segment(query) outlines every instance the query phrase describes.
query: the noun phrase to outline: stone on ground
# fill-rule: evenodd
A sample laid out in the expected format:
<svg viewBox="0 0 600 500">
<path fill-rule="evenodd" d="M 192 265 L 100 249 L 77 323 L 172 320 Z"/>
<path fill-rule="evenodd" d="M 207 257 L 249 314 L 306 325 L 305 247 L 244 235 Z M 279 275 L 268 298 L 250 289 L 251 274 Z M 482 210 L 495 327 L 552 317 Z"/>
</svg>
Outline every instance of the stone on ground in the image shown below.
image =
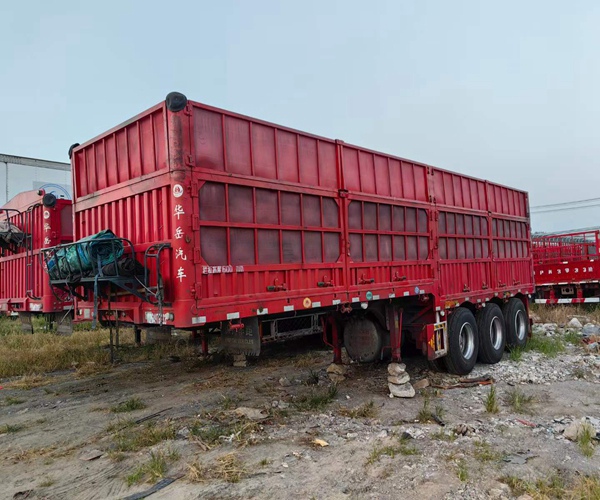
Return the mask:
<svg viewBox="0 0 600 500">
<path fill-rule="evenodd" d="M 394 376 L 400 375 L 406 372 L 406 365 L 403 363 L 390 363 L 388 366 L 388 371 L 389 375 Z"/>
<path fill-rule="evenodd" d="M 402 398 L 410 398 L 414 397 L 416 393 L 414 389 L 410 383 L 408 383 L 401 385 L 396 385 L 388 382 L 388 387 L 391 395 L 395 397 Z"/>
<path fill-rule="evenodd" d="M 389 377 L 388 375 L 388 382 L 397 385 L 401 385 L 406 383 L 410 381 L 410 377 L 408 373 L 403 373 L 403 374 L 395 376 L 390 375 Z"/>
<path fill-rule="evenodd" d="M 567 327 L 577 329 L 581 329 L 583 326 L 579 320 L 580 319 L 578 319 L 574 317 L 568 322 Z"/>
</svg>

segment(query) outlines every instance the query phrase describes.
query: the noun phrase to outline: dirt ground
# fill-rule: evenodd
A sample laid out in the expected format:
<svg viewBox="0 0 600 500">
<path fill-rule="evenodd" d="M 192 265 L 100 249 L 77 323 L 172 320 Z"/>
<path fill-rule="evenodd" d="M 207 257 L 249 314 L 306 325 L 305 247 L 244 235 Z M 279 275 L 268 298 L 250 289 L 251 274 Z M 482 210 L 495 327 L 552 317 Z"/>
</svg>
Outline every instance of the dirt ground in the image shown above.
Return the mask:
<svg viewBox="0 0 600 500">
<path fill-rule="evenodd" d="M 579 343 L 569 344 L 554 358 L 538 352 L 525 352 L 519 361 L 506 356 L 497 366 L 478 365 L 472 376 L 494 376 L 498 413 L 485 411 L 491 386 L 422 389 L 414 399 L 389 398 L 386 364 L 350 367 L 347 378 L 333 390 L 326 372 L 333 356 L 315 339 L 275 347 L 244 368 L 234 368 L 225 360 L 194 358 L 123 364 L 103 372 L 84 375 L 70 371 L 0 382 L 0 498 L 97 499 L 136 497 L 138 493 L 172 482 L 151 495 L 152 499 L 239 498 L 357 499 L 362 498 L 501 498 L 566 496 L 572 482 L 599 473 L 600 453 L 594 453 L 595 442 L 571 442 L 561 433 L 572 421 L 600 415 L 599 385 L 600 357 Z M 422 356 L 405 358 L 412 383 L 426 377 L 433 385 L 446 386 L 457 382 L 457 377 L 430 372 Z M 581 497 L 593 497 L 599 491 L 591 489 Z"/>
</svg>

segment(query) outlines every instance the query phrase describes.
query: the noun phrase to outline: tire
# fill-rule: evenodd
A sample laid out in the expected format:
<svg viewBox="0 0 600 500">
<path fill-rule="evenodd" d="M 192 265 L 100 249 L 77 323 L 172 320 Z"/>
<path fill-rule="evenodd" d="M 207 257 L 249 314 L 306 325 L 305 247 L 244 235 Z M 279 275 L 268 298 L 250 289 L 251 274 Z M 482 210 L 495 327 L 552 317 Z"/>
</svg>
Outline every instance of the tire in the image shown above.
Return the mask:
<svg viewBox="0 0 600 500">
<path fill-rule="evenodd" d="M 379 359 L 384 342 L 383 339 L 383 333 L 374 322 L 367 318 L 359 318 L 349 321 L 344 327 L 344 346 L 349 356 L 353 361 L 365 363 L 371 363 Z"/>
<path fill-rule="evenodd" d="M 495 304 L 491 303 L 477 312 L 476 318 L 479 335 L 479 347 L 478 360 L 484 363 L 495 364 L 501 360 L 506 346 L 506 329 L 504 316 L 499 306 Z"/>
<path fill-rule="evenodd" d="M 527 313 L 522 301 L 516 298 L 511 298 L 503 307 L 503 312 L 506 328 L 506 344 L 509 348 L 518 347 L 523 347 L 527 342 L 528 329 L 527 325 L 528 319 Z"/>
<path fill-rule="evenodd" d="M 460 307 L 453 312 L 448 325 L 448 354 L 445 359 L 447 368 L 450 373 L 461 375 L 465 375 L 471 372 L 476 363 L 479 349 L 479 337 L 477 329 L 477 324 L 474 316 L 468 308 Z"/>
<path fill-rule="evenodd" d="M 429 369 L 435 372 L 439 372 L 443 373 L 448 371 L 445 361 L 446 357 L 440 357 L 442 358 L 437 358 L 433 360 L 428 360 Z"/>
</svg>

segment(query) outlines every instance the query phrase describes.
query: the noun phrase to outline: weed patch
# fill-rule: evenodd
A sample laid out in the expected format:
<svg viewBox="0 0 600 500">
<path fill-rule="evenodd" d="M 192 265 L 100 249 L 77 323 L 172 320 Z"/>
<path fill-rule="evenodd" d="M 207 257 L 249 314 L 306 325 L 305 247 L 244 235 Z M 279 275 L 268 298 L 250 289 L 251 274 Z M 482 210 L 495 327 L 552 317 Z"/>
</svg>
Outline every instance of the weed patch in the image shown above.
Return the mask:
<svg viewBox="0 0 600 500">
<path fill-rule="evenodd" d="M 134 397 L 118 404 L 112 407 L 110 410 L 113 413 L 123 413 L 130 412 L 146 408 L 147 406 L 140 398 Z"/>
<path fill-rule="evenodd" d="M 149 447 L 166 440 L 174 439 L 176 434 L 174 425 L 169 420 L 162 423 L 149 423 L 141 427 L 129 427 L 125 429 L 121 428 L 113 437 L 116 451 L 125 452 L 137 451 L 144 448 Z"/>
<path fill-rule="evenodd" d="M 308 394 L 299 396 L 292 404 L 300 411 L 318 411 L 322 410 L 334 400 L 337 396 L 338 390 L 336 385 L 331 385 L 326 389 L 314 389 Z"/>
<path fill-rule="evenodd" d="M 149 460 L 136 468 L 134 472 L 128 475 L 126 479 L 128 486 L 131 486 L 144 480 L 151 483 L 154 483 L 163 478 L 167 472 L 169 463 L 176 461 L 180 458 L 179 453 L 172 450 L 165 452 L 151 452 Z"/>
<path fill-rule="evenodd" d="M 352 409 L 342 407 L 338 410 L 340 415 L 349 417 L 354 419 L 365 418 L 376 418 L 379 413 L 379 409 L 375 405 L 373 401 L 370 401 Z"/>
<path fill-rule="evenodd" d="M 20 424 L 6 424 L 1 426 L 0 427 L 0 434 L 2 434 L 15 433 L 20 431 L 25 428 L 25 426 Z"/>
<path fill-rule="evenodd" d="M 498 404 L 496 388 L 494 384 L 492 384 L 486 398 L 485 402 L 485 406 L 486 412 L 493 414 L 497 414 L 499 411 L 499 406 Z"/>
<path fill-rule="evenodd" d="M 6 406 L 16 405 L 21 404 L 25 402 L 25 400 L 23 399 L 12 397 L 11 398 L 10 396 L 5 398 L 4 402 Z"/>
<path fill-rule="evenodd" d="M 531 395 L 527 395 L 522 392 L 519 388 L 515 388 L 507 393 L 506 403 L 511 406 L 513 410 L 517 413 L 531 413 L 531 406 L 534 401 L 534 397 Z"/>
<path fill-rule="evenodd" d="M 593 440 L 596 435 L 595 429 L 589 424 L 585 424 L 581 426 L 581 427 L 577 435 L 577 443 L 580 450 L 585 457 L 591 457 L 594 453 L 594 447 Z"/>
</svg>

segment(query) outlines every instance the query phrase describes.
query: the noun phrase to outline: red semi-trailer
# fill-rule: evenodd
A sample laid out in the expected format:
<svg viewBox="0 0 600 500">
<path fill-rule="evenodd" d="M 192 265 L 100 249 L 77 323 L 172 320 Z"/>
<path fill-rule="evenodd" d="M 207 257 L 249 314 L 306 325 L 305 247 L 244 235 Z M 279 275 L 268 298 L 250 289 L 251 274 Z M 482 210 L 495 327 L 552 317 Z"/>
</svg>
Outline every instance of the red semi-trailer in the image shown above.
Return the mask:
<svg viewBox="0 0 600 500">
<path fill-rule="evenodd" d="M 224 347 L 234 352 L 258 355 L 263 343 L 321 331 L 325 342 L 333 346 L 335 361 L 340 361 L 342 345 L 354 360 L 369 361 L 386 356 L 399 360 L 402 343 L 411 341 L 430 359 L 456 373 L 469 373 L 477 359 L 490 363 L 498 362 L 506 345 L 524 345 L 528 332 L 527 297 L 534 289 L 527 193 L 415 162 L 258 120 L 189 100 L 180 93 L 172 93 L 161 103 L 71 151 L 74 199 L 75 241 L 110 228 L 127 256 L 136 260 L 144 270 L 131 277 L 110 277 L 94 268 L 95 275 L 70 284 L 65 275 L 51 280 L 54 285 L 77 292 L 76 318 L 128 323 L 141 327 L 162 326 L 187 329 L 200 335 L 218 333 Z"/>
<path fill-rule="evenodd" d="M 533 238 L 534 269 L 536 286 L 535 302 L 541 304 L 600 303 L 600 264 L 598 251 L 600 240 L 600 230 L 595 231 L 564 233 L 541 236 Z"/>
<path fill-rule="evenodd" d="M 19 314 L 25 330 L 32 331 L 31 315 L 44 315 L 49 322 L 56 322 L 59 330 L 67 334 L 71 328 L 71 318 L 73 306 L 72 298 L 65 294 L 57 293 L 53 290 L 43 269 L 40 254 L 41 249 L 73 241 L 73 230 L 71 204 L 71 200 L 59 199 L 41 189 L 20 193 L 0 208 L 0 314 L 7 315 Z"/>
</svg>

